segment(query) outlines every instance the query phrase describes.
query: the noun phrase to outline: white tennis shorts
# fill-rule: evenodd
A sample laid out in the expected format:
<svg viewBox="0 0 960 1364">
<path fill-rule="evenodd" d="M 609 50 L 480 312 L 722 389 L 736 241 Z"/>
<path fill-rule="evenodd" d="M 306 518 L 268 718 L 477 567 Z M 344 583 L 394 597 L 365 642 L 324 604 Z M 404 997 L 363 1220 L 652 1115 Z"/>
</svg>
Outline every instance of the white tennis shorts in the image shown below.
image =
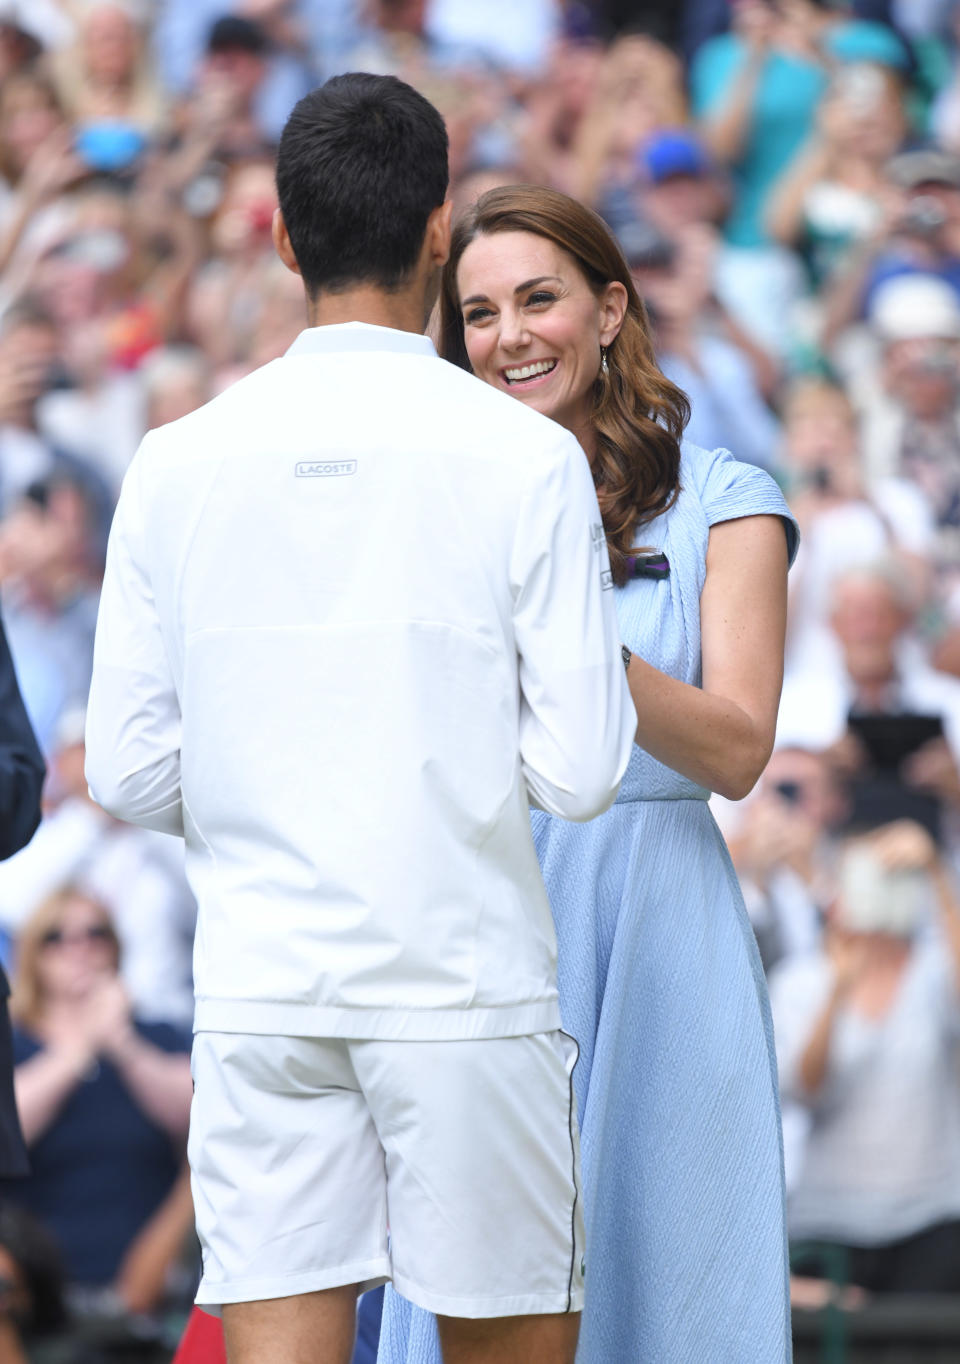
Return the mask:
<svg viewBox="0 0 960 1364">
<path fill-rule="evenodd" d="M 433 1042 L 296 1038 L 268 1035 L 198 1033 L 193 1046 L 194 1101 L 191 1114 L 189 1156 L 204 1272 L 196 1303 L 215 1314 L 223 1304 L 283 1297 L 355 1283 L 369 1289 L 389 1279 L 412 1303 L 439 1314 L 473 1318 L 580 1311 L 583 1298 L 583 1228 L 577 1127 L 571 1078 L 577 1045 L 561 1032 L 508 1038 Z"/>
</svg>

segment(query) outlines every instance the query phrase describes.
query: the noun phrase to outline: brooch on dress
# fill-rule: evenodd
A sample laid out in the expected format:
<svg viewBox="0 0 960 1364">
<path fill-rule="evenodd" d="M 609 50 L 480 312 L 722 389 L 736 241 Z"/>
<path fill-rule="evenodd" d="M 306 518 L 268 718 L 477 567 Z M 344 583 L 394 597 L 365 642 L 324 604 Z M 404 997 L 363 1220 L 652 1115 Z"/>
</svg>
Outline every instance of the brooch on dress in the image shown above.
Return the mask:
<svg viewBox="0 0 960 1364">
<path fill-rule="evenodd" d="M 670 573 L 670 566 L 667 556 L 661 551 L 654 550 L 641 552 L 627 557 L 628 573 L 631 578 L 649 578 L 660 580 L 668 578 Z"/>
</svg>

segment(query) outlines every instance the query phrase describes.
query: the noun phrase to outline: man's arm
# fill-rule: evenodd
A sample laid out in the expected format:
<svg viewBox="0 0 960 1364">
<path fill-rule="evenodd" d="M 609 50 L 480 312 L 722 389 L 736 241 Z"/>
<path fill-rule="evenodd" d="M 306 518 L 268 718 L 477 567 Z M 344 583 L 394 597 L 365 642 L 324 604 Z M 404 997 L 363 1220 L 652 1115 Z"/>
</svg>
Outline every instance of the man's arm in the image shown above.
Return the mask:
<svg viewBox="0 0 960 1364">
<path fill-rule="evenodd" d="M 111 530 L 95 640 L 93 674 L 87 713 L 86 744 L 86 776 L 93 799 L 115 817 L 169 834 L 183 835 L 180 789 L 180 709 L 145 561 L 144 513 L 140 483 L 142 463 L 138 454 L 126 475 Z"/>
<path fill-rule="evenodd" d="M 5 634 L 0 622 L 0 859 L 8 858 L 25 846 L 31 839 L 39 823 L 41 813 L 40 800 L 45 771 L 45 765 L 22 700 Z"/>
<path fill-rule="evenodd" d="M 531 800 L 540 808 L 574 821 L 591 819 L 612 804 L 630 756 L 637 718 L 625 679 L 605 538 L 587 460 L 572 436 L 564 439 L 565 456 L 530 487 L 519 520 L 513 549 L 514 626 L 519 658 L 521 691 L 520 746 L 524 776 Z"/>
</svg>

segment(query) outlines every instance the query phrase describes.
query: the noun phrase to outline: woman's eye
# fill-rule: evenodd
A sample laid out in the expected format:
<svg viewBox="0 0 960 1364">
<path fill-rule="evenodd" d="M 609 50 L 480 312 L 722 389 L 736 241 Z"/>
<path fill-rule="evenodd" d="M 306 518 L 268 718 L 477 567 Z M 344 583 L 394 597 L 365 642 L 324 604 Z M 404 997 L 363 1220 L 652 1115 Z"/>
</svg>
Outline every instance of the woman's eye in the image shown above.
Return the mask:
<svg viewBox="0 0 960 1364">
<path fill-rule="evenodd" d="M 477 307 L 468 311 L 465 316 L 465 323 L 469 324 L 473 324 L 484 321 L 487 318 L 492 315 L 491 310 L 483 307 Z"/>
<path fill-rule="evenodd" d="M 528 305 L 548 304 L 555 301 L 556 295 L 548 291 L 543 290 L 539 290 L 529 295 L 527 301 Z"/>
</svg>

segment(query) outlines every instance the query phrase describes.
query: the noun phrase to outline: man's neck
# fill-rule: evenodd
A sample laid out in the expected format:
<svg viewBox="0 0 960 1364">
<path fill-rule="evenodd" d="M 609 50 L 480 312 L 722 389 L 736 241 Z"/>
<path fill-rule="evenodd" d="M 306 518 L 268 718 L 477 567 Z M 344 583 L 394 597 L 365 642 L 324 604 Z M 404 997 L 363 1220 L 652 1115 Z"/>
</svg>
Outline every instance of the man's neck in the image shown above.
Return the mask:
<svg viewBox="0 0 960 1364">
<path fill-rule="evenodd" d="M 353 289 L 340 293 L 320 293 L 308 303 L 308 323 L 314 327 L 356 322 L 423 334 L 425 325 L 425 303 L 420 291 L 404 290 L 393 294 L 371 286 Z"/>
</svg>

